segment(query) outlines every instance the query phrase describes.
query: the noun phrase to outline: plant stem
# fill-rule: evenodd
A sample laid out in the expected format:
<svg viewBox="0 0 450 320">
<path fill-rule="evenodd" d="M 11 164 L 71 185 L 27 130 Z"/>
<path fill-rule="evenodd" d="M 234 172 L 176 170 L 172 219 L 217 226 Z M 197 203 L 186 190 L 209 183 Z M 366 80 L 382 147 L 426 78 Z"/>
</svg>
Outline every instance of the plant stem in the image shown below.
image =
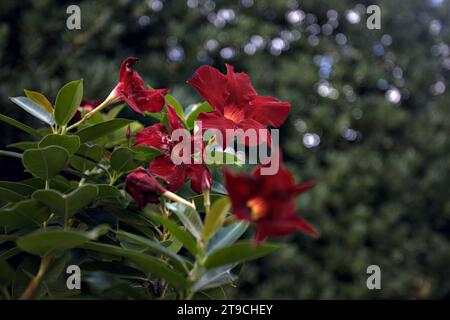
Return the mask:
<svg viewBox="0 0 450 320">
<path fill-rule="evenodd" d="M 113 90 L 107 98 L 99 105 L 97 107 L 86 114 L 77 122 L 68 127 L 65 131 L 69 131 L 75 128 L 76 128 L 90 118 L 96 113 L 100 111 L 109 105 L 115 102 L 119 101 L 119 98 L 115 96 L 115 90 Z"/>
<path fill-rule="evenodd" d="M 183 204 L 192 208 L 195 209 L 195 205 L 192 203 L 177 195 L 176 194 L 169 191 L 165 191 L 162 195 L 167 198 L 176 202 Z"/>
<path fill-rule="evenodd" d="M 31 281 L 26 289 L 22 294 L 20 297 L 20 300 L 27 300 L 31 298 L 35 292 L 39 287 L 42 281 L 47 270 L 53 259 L 53 255 L 49 255 L 42 258 L 38 272 L 36 275 Z"/>
</svg>

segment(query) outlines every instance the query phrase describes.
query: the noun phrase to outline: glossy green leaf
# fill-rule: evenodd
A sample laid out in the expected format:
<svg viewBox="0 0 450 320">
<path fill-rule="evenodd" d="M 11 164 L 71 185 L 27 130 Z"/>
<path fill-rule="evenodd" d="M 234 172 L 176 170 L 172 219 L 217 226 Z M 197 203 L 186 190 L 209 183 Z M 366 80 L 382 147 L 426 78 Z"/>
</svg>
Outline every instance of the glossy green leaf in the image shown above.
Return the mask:
<svg viewBox="0 0 450 320">
<path fill-rule="evenodd" d="M 141 164 L 135 160 L 136 152 L 127 147 L 118 147 L 111 155 L 110 160 L 110 164 L 113 170 L 120 172 L 127 172 L 136 168 Z"/>
<path fill-rule="evenodd" d="M 75 134 L 79 136 L 82 143 L 89 142 L 104 136 L 117 130 L 124 127 L 133 122 L 133 120 L 123 119 L 114 119 L 108 121 L 93 125 L 82 129 Z"/>
<path fill-rule="evenodd" d="M 167 228 L 171 235 L 179 240 L 187 250 L 189 250 L 193 255 L 197 255 L 198 250 L 196 242 L 191 235 L 182 229 L 173 221 L 167 218 L 157 214 L 150 214 L 150 218 Z"/>
<path fill-rule="evenodd" d="M 248 227 L 248 223 L 242 222 L 238 222 L 229 225 L 225 227 L 220 228 L 209 242 L 207 252 L 209 253 L 221 248 L 229 245 L 235 242 L 244 234 Z"/>
<path fill-rule="evenodd" d="M 0 181 L 0 188 L 4 188 L 14 192 L 23 196 L 28 196 L 32 194 L 34 191 L 36 189 L 26 184 L 20 182 L 4 181 Z"/>
<path fill-rule="evenodd" d="M 31 149 L 38 148 L 38 142 L 30 141 L 24 141 L 20 142 L 14 143 L 7 145 L 7 147 L 11 148 L 15 148 L 24 151 L 28 149 Z"/>
<path fill-rule="evenodd" d="M 180 203 L 167 203 L 166 206 L 168 209 L 175 213 L 178 218 L 186 228 L 195 238 L 199 240 L 202 238 L 202 234 L 203 226 L 202 221 L 197 211 L 191 207 L 185 205 Z"/>
<path fill-rule="evenodd" d="M 24 152 L 22 160 L 24 167 L 29 171 L 35 176 L 40 178 L 44 180 L 47 180 L 59 174 L 59 173 L 65 166 L 69 159 L 69 153 L 63 148 L 59 146 L 48 146 L 48 147 L 37 149 L 29 149 Z"/>
<path fill-rule="evenodd" d="M 121 197 L 121 193 L 119 189 L 118 189 L 114 186 L 109 185 L 105 184 L 96 184 L 96 186 L 98 190 L 97 199 L 114 198 L 119 198 Z"/>
<path fill-rule="evenodd" d="M 157 157 L 163 154 L 161 151 L 144 145 L 139 145 L 141 146 L 137 146 L 131 147 L 131 151 L 132 150 L 136 153 L 135 158 L 137 160 L 146 162 L 150 162 L 156 158 Z"/>
<path fill-rule="evenodd" d="M 231 273 L 231 269 L 236 265 L 230 265 L 232 266 L 227 265 L 227 266 L 216 268 L 208 271 L 200 277 L 200 278 L 192 287 L 192 292 L 197 292 L 214 288 L 229 284 L 236 280 L 237 280 L 237 276 Z"/>
<path fill-rule="evenodd" d="M 52 113 L 48 112 L 44 107 L 38 104 L 29 98 L 25 97 L 11 97 L 10 100 L 21 108 L 40 120 L 48 124 L 48 125 L 52 125 L 55 123 L 55 119 L 53 117 Z"/>
<path fill-rule="evenodd" d="M 222 226 L 224 219 L 230 208 L 230 202 L 228 198 L 221 198 L 215 201 L 214 201 L 210 209 L 210 210 L 205 219 L 205 224 L 203 230 L 203 240 L 208 241 L 214 234 L 219 227 Z"/>
<path fill-rule="evenodd" d="M 32 198 L 49 207 L 57 215 L 66 219 L 72 216 L 93 202 L 97 196 L 98 190 L 96 186 L 92 185 L 84 185 L 67 194 L 64 194 L 55 190 L 38 190 L 33 193 Z"/>
<path fill-rule="evenodd" d="M 98 145 L 92 145 L 82 144 L 76 154 L 76 155 L 72 156 L 70 160 L 71 165 L 76 169 L 84 173 L 86 170 L 90 170 L 96 166 L 96 165 L 101 159 L 103 155 L 103 149 Z"/>
<path fill-rule="evenodd" d="M 83 232 L 72 230 L 52 229 L 54 230 L 40 231 L 34 232 L 21 237 L 15 241 L 17 246 L 24 251 L 43 257 L 53 252 L 58 252 L 77 247 L 89 241 L 94 240 L 108 232 L 108 228 L 104 226 L 100 226 L 88 232 Z"/>
<path fill-rule="evenodd" d="M 145 254 L 116 246 L 95 242 L 89 242 L 81 245 L 79 247 L 86 249 L 104 253 L 112 254 L 128 258 L 132 261 L 143 271 L 164 279 L 173 286 L 181 290 L 186 289 L 188 285 L 186 278 L 178 272 L 170 268 L 166 263 L 159 259 Z"/>
<path fill-rule="evenodd" d="M 180 103 L 176 98 L 171 95 L 167 94 L 165 97 L 166 102 L 173 107 L 180 119 L 184 120 L 184 109 Z"/>
<path fill-rule="evenodd" d="M 205 211 L 204 210 L 204 198 L 202 194 L 200 194 L 189 198 L 189 201 L 194 201 L 195 206 L 199 212 Z M 212 193 L 211 195 L 210 193 L 210 202 L 213 203 L 217 200 L 222 198 L 226 198 L 228 196 L 221 194 Z"/>
<path fill-rule="evenodd" d="M 53 107 L 49 100 L 43 94 L 39 92 L 28 90 L 24 89 L 25 94 L 27 97 L 43 107 L 44 107 L 44 109 L 50 113 L 53 113 Z"/>
<path fill-rule="evenodd" d="M 20 183 L 16 182 L 4 181 L 0 181 L 0 199 L 7 202 L 17 202 L 26 199 L 35 189 L 25 184 Z"/>
<path fill-rule="evenodd" d="M 80 140 L 78 136 L 74 135 L 68 136 L 69 135 L 50 134 L 46 136 L 39 142 L 39 148 L 43 148 L 49 146 L 55 145 L 60 146 L 67 150 L 68 151 L 70 155 L 72 155 L 79 149 L 80 145 Z"/>
<path fill-rule="evenodd" d="M 110 120 L 115 119 L 124 108 L 125 106 L 124 104 L 113 107 L 105 116 L 106 120 Z"/>
<path fill-rule="evenodd" d="M 225 247 L 221 248 L 207 256 L 205 261 L 204 266 L 209 269 L 215 268 L 221 266 L 237 263 L 240 263 L 258 258 L 268 254 L 282 247 L 276 244 L 266 243 L 262 243 L 258 245 L 251 241 L 242 241 Z"/>
<path fill-rule="evenodd" d="M 171 251 L 159 243 L 149 239 L 133 234 L 120 230 L 115 232 L 118 237 L 132 242 L 140 245 L 149 251 L 155 254 L 159 254 L 168 257 L 172 263 L 176 264 L 180 269 L 184 269 L 186 272 L 186 266 L 183 258 L 176 254 Z"/>
<path fill-rule="evenodd" d="M 190 107 L 186 112 L 186 123 L 188 128 L 191 129 L 193 128 L 198 117 L 200 113 L 205 112 L 209 112 L 213 111 L 213 109 L 208 102 L 206 102 L 202 103 L 196 104 Z"/>
<path fill-rule="evenodd" d="M 33 136 L 34 136 L 38 137 L 42 135 L 36 130 L 14 119 L 9 117 L 2 114 L 0 114 L 0 120 L 23 131 Z"/>
<path fill-rule="evenodd" d="M 12 206 L 0 208 L 0 226 L 3 226 L 9 229 L 14 229 L 21 228 L 29 226 L 41 226 L 42 223 L 47 220 L 50 214 L 50 210 L 46 207 L 36 201 L 32 199 L 28 199 L 19 202 Z"/>
<path fill-rule="evenodd" d="M 82 79 L 78 80 L 72 81 L 62 87 L 58 93 L 55 104 L 55 109 L 54 114 L 56 123 L 60 126 L 66 125 L 73 117 L 76 113 L 77 109 L 80 105 L 83 95 L 83 80 Z"/>
</svg>

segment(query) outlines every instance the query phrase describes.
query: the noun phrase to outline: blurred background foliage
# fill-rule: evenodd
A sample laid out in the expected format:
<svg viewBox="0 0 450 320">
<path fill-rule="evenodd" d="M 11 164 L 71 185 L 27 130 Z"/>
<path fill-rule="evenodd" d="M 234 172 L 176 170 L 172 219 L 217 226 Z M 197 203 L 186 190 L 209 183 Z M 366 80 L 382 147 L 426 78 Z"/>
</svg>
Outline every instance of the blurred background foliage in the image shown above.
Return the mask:
<svg viewBox="0 0 450 320">
<path fill-rule="evenodd" d="M 41 125 L 10 102 L 7 97 L 21 95 L 23 88 L 44 92 L 53 102 L 58 89 L 67 81 L 83 77 L 85 81 L 85 99 L 104 98 L 115 85 L 121 60 L 130 55 L 141 57 L 138 70 L 152 87 L 172 87 L 172 94 L 186 105 L 201 100 L 185 82 L 199 65 L 210 64 L 223 70 L 226 62 L 249 74 L 258 92 L 289 101 L 293 107 L 289 118 L 282 129 L 281 141 L 288 166 L 296 173 L 298 181 L 313 178 L 318 180 L 317 188 L 298 198 L 299 211 L 321 231 L 322 237 L 316 241 L 299 234 L 288 239 L 289 247 L 262 260 L 246 265 L 236 289 L 230 289 L 230 296 L 237 298 L 450 298 L 450 118 L 448 82 L 450 69 L 449 26 L 450 2 L 445 0 L 374 1 L 324 0 L 256 0 L 214 1 L 210 0 L 88 1 L 24 1 L 2 0 L 0 6 L 0 112 L 33 125 Z M 366 289 L 366 267 L 372 264 L 380 265 L 382 272 L 382 291 Z M 23 169 L 17 160 L 1 158 L 1 179 L 18 180 Z M 81 30 L 66 29 L 66 7 L 77 3 L 81 9 Z M 381 6 L 381 30 L 368 30 L 366 9 L 371 3 Z M 25 137 L 17 130 L 1 124 L 1 147 Z M 136 116 L 130 112 L 123 116 Z"/>
</svg>

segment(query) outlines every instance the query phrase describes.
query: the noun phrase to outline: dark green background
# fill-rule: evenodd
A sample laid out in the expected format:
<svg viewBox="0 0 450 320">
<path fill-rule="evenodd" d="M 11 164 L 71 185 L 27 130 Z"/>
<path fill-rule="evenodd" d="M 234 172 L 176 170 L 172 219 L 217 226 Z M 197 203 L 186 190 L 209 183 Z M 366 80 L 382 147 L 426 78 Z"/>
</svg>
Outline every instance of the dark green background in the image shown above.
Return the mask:
<svg viewBox="0 0 450 320">
<path fill-rule="evenodd" d="M 78 1 L 22 1 L 2 0 L 0 6 L 0 112 L 35 126 L 42 125 L 8 101 L 7 97 L 22 95 L 23 88 L 41 91 L 53 101 L 59 87 L 70 80 L 85 78 L 85 98 L 104 98 L 115 85 L 121 60 L 131 55 L 141 58 L 138 68 L 145 81 L 155 87 L 171 87 L 172 93 L 186 106 L 201 99 L 185 82 L 200 65 L 211 64 L 224 71 L 224 63 L 233 64 L 237 70 L 247 72 L 259 93 L 289 101 L 293 106 L 288 120 L 282 128 L 281 141 L 289 167 L 296 173 L 298 181 L 313 178 L 319 181 L 317 188 L 298 198 L 299 211 L 321 231 L 322 237 L 316 241 L 300 234 L 287 238 L 288 248 L 244 267 L 238 290 L 230 289 L 230 296 L 238 298 L 450 298 L 450 112 L 448 86 L 450 63 L 449 2 L 436 0 L 380 1 L 255 0 L 231 1 L 188 1 L 193 8 L 189 8 L 186 1 Z M 21 163 L 1 157 L 1 179 L 18 180 L 23 173 Z M 371 291 L 366 288 L 366 267 L 372 264 L 380 265 L 382 273 L 382 289 Z M 77 3 L 81 8 L 81 30 L 69 31 L 66 27 L 66 7 Z M 365 7 L 377 3 L 381 8 L 381 30 L 367 30 Z M 28 137 L 1 123 L 1 149 L 7 144 Z M 246 44 L 257 42 L 256 34 L 266 41 L 252 56 L 244 52 Z M 352 25 L 347 18 L 348 10 L 354 10 L 361 22 Z M 389 93 L 402 95 L 398 104 L 388 100 Z M 319 145 L 307 149 L 303 141 L 319 141 Z M 230 51 L 236 53 L 230 60 L 220 55 Z M 286 45 L 282 53 L 273 48 L 280 43 Z M 293 24 L 287 18 L 301 17 L 305 19 Z M 179 61 L 169 60 L 178 54 Z M 124 116 L 136 116 L 129 111 Z"/>
</svg>

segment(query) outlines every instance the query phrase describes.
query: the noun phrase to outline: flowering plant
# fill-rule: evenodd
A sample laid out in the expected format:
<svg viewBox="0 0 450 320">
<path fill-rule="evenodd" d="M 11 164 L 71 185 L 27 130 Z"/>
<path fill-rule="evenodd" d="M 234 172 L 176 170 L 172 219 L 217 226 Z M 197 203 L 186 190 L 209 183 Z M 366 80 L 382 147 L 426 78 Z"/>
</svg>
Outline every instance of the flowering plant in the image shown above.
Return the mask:
<svg viewBox="0 0 450 320">
<path fill-rule="evenodd" d="M 235 73 L 233 67 L 228 65 L 226 76 L 210 66 L 201 67 L 188 82 L 207 101 L 185 108 L 165 89 L 147 88 L 139 74 L 132 68 L 138 59 L 129 57 L 121 64 L 118 83 L 104 101 L 83 101 L 83 80 L 72 81 L 61 88 L 53 105 L 42 93 L 25 90 L 25 97 L 13 97 L 11 101 L 46 124 L 43 128 L 35 129 L 0 113 L 0 120 L 29 134 L 33 139 L 14 143 L 8 146 L 20 151 L 0 151 L 0 155 L 19 158 L 29 178 L 22 181 L 0 181 L 0 200 L 6 203 L 0 209 L 0 287 L 4 298 L 46 298 L 77 296 L 112 298 L 154 299 L 222 297 L 224 287 L 236 282 L 240 263 L 268 254 L 279 248 L 279 244 L 263 241 L 269 237 L 284 236 L 297 230 L 318 237 L 317 231 L 295 212 L 295 197 L 313 186 L 313 181 L 295 185 L 293 177 L 283 164 L 275 136 L 268 127 L 278 128 L 283 124 L 291 107 L 289 103 L 257 94 L 246 73 Z M 270 157 L 255 167 L 251 174 L 232 172 L 232 168 L 239 167 L 246 154 L 233 149 L 235 140 L 246 149 L 271 148 Z M 117 105 L 121 100 L 138 114 L 154 118 L 158 122 L 145 128 L 139 122 L 117 117 L 124 105 Z M 242 240 L 249 224 L 256 228 L 255 240 Z M 72 277 L 70 272 L 78 272 L 82 277 Z"/>
</svg>

